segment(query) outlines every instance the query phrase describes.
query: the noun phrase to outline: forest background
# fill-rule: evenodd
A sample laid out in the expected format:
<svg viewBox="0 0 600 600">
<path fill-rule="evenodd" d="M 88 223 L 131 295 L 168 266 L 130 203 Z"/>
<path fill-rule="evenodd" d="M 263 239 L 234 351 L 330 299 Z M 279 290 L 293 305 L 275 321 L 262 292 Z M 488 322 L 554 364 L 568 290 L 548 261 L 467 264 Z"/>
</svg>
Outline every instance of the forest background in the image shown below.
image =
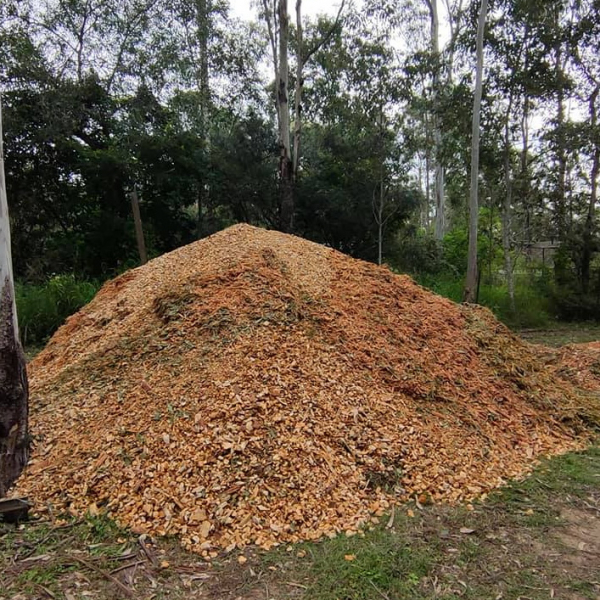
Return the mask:
<svg viewBox="0 0 600 600">
<path fill-rule="evenodd" d="M 21 334 L 25 344 L 41 344 L 67 316 L 89 300 L 103 281 L 150 258 L 239 222 L 281 229 L 408 274 L 437 292 L 461 301 L 467 264 L 472 121 L 479 0 L 366 0 L 357 6 L 348 0 L 326 15 L 306 18 L 300 1 L 287 7 L 287 0 L 260 0 L 251 5 L 253 20 L 234 18 L 225 0 L 4 0 L 0 5 L 0 88 L 3 105 L 5 163 Z M 596 206 L 600 150 L 600 128 L 597 115 L 600 84 L 600 0 L 490 0 L 486 23 L 479 162 L 478 257 L 478 299 L 511 326 L 538 327 L 552 320 L 600 319 L 600 244 Z M 145 241 L 136 236 L 135 212 L 139 211 Z"/>
</svg>

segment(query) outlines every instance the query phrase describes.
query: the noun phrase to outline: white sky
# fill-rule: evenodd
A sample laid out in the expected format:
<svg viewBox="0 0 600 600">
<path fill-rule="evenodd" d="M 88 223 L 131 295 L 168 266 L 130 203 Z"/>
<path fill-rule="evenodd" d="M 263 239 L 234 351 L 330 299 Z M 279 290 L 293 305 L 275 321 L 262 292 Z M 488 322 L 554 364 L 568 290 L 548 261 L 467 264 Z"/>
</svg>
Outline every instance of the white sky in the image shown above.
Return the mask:
<svg viewBox="0 0 600 600">
<path fill-rule="evenodd" d="M 302 11 L 303 15 L 312 16 L 323 13 L 331 15 L 336 15 L 340 4 L 340 0 L 302 0 Z M 254 3 L 250 0 L 230 0 L 231 14 L 236 17 L 248 20 L 256 19 L 256 8 L 253 7 Z M 288 0 L 288 11 L 292 17 L 295 13 L 295 0 Z"/>
</svg>

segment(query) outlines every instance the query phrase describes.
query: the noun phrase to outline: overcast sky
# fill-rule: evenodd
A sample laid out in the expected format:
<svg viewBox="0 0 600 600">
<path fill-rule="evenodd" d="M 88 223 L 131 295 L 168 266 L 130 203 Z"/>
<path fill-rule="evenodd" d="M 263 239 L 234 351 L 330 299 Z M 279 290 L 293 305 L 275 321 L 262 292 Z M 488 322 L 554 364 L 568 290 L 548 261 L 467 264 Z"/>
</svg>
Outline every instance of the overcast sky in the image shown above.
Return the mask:
<svg viewBox="0 0 600 600">
<path fill-rule="evenodd" d="M 339 0 L 302 0 L 302 14 L 309 16 L 314 16 L 321 13 L 331 14 L 332 15 L 337 14 L 340 2 Z M 252 19 L 256 18 L 256 9 L 252 0 L 230 0 L 231 11 L 234 16 L 245 19 Z M 295 0 L 288 0 L 288 11 L 292 18 L 295 13 Z"/>
</svg>

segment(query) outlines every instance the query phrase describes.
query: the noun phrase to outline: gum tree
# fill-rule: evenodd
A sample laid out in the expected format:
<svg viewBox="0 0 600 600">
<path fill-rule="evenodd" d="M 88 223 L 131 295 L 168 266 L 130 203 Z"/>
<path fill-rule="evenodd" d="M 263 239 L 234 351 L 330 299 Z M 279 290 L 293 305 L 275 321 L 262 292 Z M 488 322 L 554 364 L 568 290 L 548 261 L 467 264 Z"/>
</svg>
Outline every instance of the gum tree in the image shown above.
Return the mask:
<svg viewBox="0 0 600 600">
<path fill-rule="evenodd" d="M 28 431 L 28 388 L 24 354 L 19 339 L 12 268 L 10 228 L 5 180 L 2 134 L 2 112 L 0 103 L 0 286 L 0 466 L 0 497 L 4 497 L 12 484 L 18 477 L 26 464 L 29 456 Z"/>
</svg>

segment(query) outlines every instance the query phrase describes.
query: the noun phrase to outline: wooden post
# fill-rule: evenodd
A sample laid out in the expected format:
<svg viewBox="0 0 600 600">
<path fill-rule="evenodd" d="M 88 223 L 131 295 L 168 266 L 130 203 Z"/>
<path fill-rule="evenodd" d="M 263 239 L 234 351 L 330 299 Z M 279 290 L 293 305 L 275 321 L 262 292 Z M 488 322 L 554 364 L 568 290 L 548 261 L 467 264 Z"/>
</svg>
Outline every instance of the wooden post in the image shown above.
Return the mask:
<svg viewBox="0 0 600 600">
<path fill-rule="evenodd" d="M 137 243 L 140 259 L 142 265 L 146 264 L 148 260 L 145 244 L 144 236 L 137 192 L 135 186 L 130 194 L 132 209 L 134 220 Z"/>
</svg>

